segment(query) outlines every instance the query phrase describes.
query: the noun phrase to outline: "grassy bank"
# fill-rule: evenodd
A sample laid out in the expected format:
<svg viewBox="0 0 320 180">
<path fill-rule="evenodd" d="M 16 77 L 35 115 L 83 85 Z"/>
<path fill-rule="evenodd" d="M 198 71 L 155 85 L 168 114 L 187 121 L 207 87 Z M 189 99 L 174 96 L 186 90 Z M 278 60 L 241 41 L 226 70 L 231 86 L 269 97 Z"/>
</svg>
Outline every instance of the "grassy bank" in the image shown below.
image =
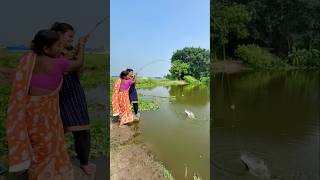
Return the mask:
<svg viewBox="0 0 320 180">
<path fill-rule="evenodd" d="M 264 48 L 254 44 L 250 44 L 246 45 L 241 45 L 235 50 L 233 58 L 234 58 L 238 61 L 242 62 L 242 64 L 249 67 L 253 69 L 272 70 L 277 70 L 300 69 L 305 69 L 312 70 L 320 68 L 320 51 L 316 49 L 312 49 L 308 50 L 304 49 L 293 49 L 293 51 L 288 52 L 288 55 L 284 56 L 285 55 L 279 56 L 273 53 L 270 49 Z"/>
</svg>

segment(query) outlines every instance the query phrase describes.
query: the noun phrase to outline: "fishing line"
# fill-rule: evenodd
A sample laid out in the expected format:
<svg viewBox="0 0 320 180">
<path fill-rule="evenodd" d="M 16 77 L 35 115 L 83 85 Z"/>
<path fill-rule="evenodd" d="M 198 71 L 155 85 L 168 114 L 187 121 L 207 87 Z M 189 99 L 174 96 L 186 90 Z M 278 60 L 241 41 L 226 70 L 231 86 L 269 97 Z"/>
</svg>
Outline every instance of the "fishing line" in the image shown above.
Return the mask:
<svg viewBox="0 0 320 180">
<path fill-rule="evenodd" d="M 167 61 L 165 60 L 154 60 L 156 61 L 152 61 L 146 64 L 145 64 L 137 70 L 137 73 L 142 71 L 144 68 L 157 62 Z"/>
<path fill-rule="evenodd" d="M 104 18 L 97 22 L 93 28 L 92 27 L 91 31 L 89 31 L 88 35 L 91 35 L 97 28 L 98 27 L 105 21 L 106 21 L 107 17 L 106 15 Z"/>
</svg>

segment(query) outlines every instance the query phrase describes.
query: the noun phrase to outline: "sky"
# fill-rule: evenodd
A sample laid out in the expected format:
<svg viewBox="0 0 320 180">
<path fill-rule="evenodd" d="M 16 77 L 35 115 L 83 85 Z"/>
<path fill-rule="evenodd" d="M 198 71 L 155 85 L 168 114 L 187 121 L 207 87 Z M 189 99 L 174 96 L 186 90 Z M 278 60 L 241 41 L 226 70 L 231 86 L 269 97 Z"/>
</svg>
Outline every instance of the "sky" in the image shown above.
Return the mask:
<svg viewBox="0 0 320 180">
<path fill-rule="evenodd" d="M 43 29 L 49 28 L 55 21 L 66 22 L 72 24 L 76 30 L 76 40 L 78 40 L 79 35 L 83 35 L 85 33 L 90 31 L 97 22 L 107 16 L 108 16 L 107 21 L 109 21 L 109 3 L 105 0 L 86 1 L 82 0 L 56 0 L 52 1 L 44 0 L 30 0 L 26 1 L 16 0 L 1 0 L 0 13 L 0 20 L 1 24 L 0 33 L 0 44 L 5 45 L 28 45 L 37 31 Z M 92 34 L 88 42 L 87 47 L 94 48 L 104 47 L 109 49 L 109 22 L 105 22 Z"/>
<path fill-rule="evenodd" d="M 110 39 L 110 71 L 111 75 L 119 75 L 121 71 L 129 67 L 139 71 L 138 76 L 161 77 L 168 74 L 170 66 L 170 58 L 176 50 L 186 47 L 199 47 L 209 49 L 210 35 L 210 1 L 208 0 L 118 0 L 111 0 L 110 5 Z"/>
</svg>

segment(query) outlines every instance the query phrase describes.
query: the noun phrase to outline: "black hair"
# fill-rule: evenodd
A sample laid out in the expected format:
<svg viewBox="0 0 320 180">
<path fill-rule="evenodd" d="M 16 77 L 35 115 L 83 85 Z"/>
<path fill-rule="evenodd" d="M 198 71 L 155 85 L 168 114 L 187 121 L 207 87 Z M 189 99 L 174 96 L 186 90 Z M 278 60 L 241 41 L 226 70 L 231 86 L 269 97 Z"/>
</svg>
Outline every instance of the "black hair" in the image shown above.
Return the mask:
<svg viewBox="0 0 320 180">
<path fill-rule="evenodd" d="M 127 71 L 122 71 L 120 74 L 120 78 L 123 79 L 130 73 Z"/>
<path fill-rule="evenodd" d="M 65 23 L 56 22 L 51 26 L 51 30 L 58 32 L 65 33 L 68 31 L 74 31 L 74 29 L 71 24 Z"/>
<path fill-rule="evenodd" d="M 133 72 L 133 69 L 129 68 L 127 69 L 126 70 L 126 71 L 131 72 Z"/>
<path fill-rule="evenodd" d="M 37 33 L 34 37 L 31 44 L 31 49 L 38 55 L 45 55 L 44 48 L 45 47 L 50 47 L 59 40 L 59 34 L 56 32 L 49 30 L 41 30 L 37 32 Z"/>
</svg>

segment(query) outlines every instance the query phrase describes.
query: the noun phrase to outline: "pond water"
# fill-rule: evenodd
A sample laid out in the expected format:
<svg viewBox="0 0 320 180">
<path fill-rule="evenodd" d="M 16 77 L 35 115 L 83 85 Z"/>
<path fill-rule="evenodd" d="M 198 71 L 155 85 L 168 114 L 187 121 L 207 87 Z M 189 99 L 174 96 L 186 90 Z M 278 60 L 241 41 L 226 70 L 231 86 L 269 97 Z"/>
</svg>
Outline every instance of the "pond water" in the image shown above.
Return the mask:
<svg viewBox="0 0 320 180">
<path fill-rule="evenodd" d="M 220 180 L 227 180 L 246 179 L 250 180 L 261 179 L 298 180 L 319 180 L 320 142 L 320 126 L 319 119 L 320 99 L 319 92 L 320 76 L 319 72 L 291 71 L 285 71 L 281 72 L 249 72 L 233 74 L 216 74 L 213 81 L 212 92 L 211 116 L 212 120 L 211 127 L 211 139 L 212 147 L 211 162 L 213 166 L 213 171 L 212 178 Z"/>
<path fill-rule="evenodd" d="M 151 145 L 151 150 L 155 155 L 157 160 L 161 161 L 174 177 L 176 179 L 185 179 L 185 174 L 190 180 L 195 173 L 204 179 L 209 179 L 210 169 L 210 146 L 209 142 L 210 130 L 210 110 L 209 91 L 208 87 L 173 86 L 168 87 L 157 87 L 153 89 L 146 90 L 139 90 L 138 92 L 144 95 L 140 98 L 149 98 L 156 99 L 160 104 L 160 109 L 149 112 L 143 112 L 140 123 L 138 125 L 138 130 L 142 132 L 138 138 Z M 195 114 L 195 118 L 188 118 L 185 109 Z"/>
</svg>

